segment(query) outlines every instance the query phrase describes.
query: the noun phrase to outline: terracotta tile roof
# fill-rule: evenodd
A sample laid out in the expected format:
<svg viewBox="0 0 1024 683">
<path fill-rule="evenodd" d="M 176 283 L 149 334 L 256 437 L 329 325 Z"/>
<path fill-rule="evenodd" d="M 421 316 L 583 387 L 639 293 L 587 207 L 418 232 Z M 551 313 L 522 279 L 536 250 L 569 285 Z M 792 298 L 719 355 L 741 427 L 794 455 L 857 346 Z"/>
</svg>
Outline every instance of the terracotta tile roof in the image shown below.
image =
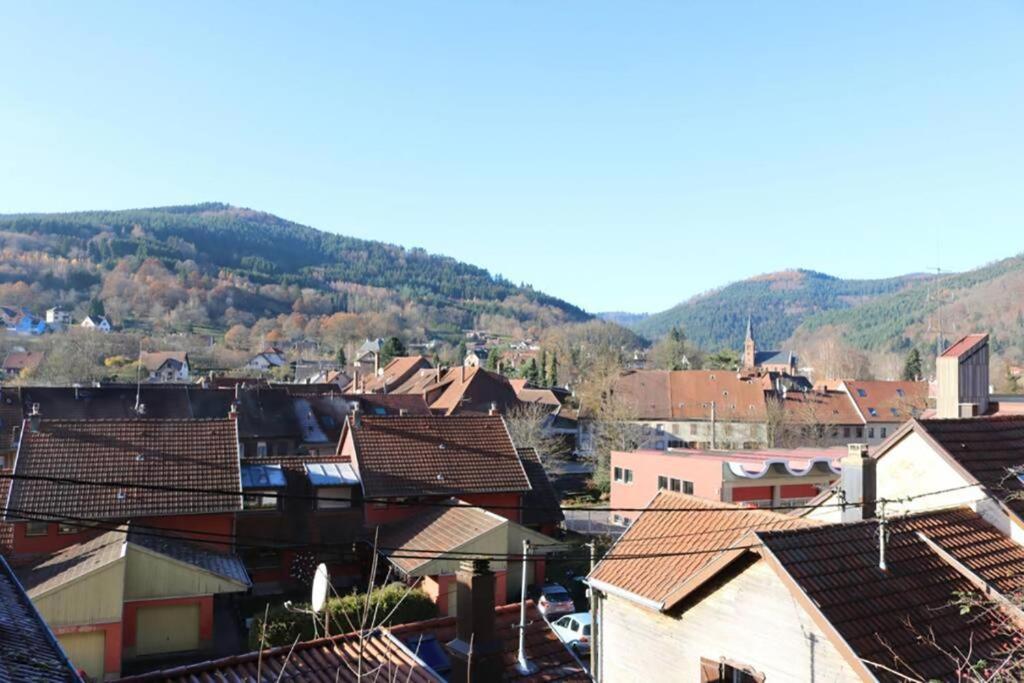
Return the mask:
<svg viewBox="0 0 1024 683">
<path fill-rule="evenodd" d="M 369 679 L 384 681 L 400 681 L 404 683 L 442 683 L 443 679 L 435 676 L 431 670 L 385 630 L 379 630 L 364 638 L 361 645 L 358 634 L 349 634 L 301 642 L 293 646 L 283 646 L 119 679 L 123 682 L 162 681 L 169 683 L 194 683 L 201 681 L 224 683 L 264 683 L 317 681 L 347 683 L 367 679 L 368 672 L 374 672 Z M 357 679 L 360 656 L 363 676 Z"/>
<path fill-rule="evenodd" d="M 398 415 L 402 412 L 411 415 L 431 415 L 428 404 L 422 395 L 389 393 L 387 394 L 346 394 L 346 398 L 350 401 L 357 401 L 365 415 Z"/>
<path fill-rule="evenodd" d="M 804 392 L 787 392 L 784 403 L 785 411 L 785 421 L 794 424 L 838 425 L 860 425 L 864 422 L 848 394 L 838 391 L 814 391 Z"/>
<path fill-rule="evenodd" d="M 40 364 L 46 355 L 42 352 L 25 351 L 21 352 L 13 351 L 8 353 L 3 363 L 3 370 L 10 372 L 26 370 L 35 370 Z"/>
<path fill-rule="evenodd" d="M 560 498 L 555 490 L 535 449 L 531 448 L 517 448 L 532 489 L 522 496 L 522 504 L 524 508 L 521 514 L 521 520 L 523 525 L 557 524 L 564 521 L 565 517 L 560 507 Z"/>
<path fill-rule="evenodd" d="M 450 498 L 451 507 L 435 507 L 404 520 L 381 527 L 378 546 L 396 567 L 408 575 L 412 574 L 420 567 L 447 552 L 453 551 L 508 522 L 505 518 Z M 416 556 L 434 554 L 436 558 L 416 557 L 402 557 L 403 553 L 411 555 L 415 552 Z M 431 554 L 422 551 L 437 551 Z"/>
<path fill-rule="evenodd" d="M 916 426 L 941 446 L 952 460 L 1020 516 L 1024 519 L 1024 480 L 1010 472 L 1024 473 L 1024 415 L 1006 415 L 1008 416 L 949 419 L 919 420 Z"/>
<path fill-rule="evenodd" d="M 638 419 L 658 420 L 710 420 L 711 402 L 715 403 L 716 416 L 720 420 L 743 422 L 760 422 L 765 420 L 766 414 L 765 388 L 759 378 L 739 377 L 735 372 L 694 370 L 672 371 L 643 371 L 631 371 L 620 377 L 615 386 L 615 393 L 624 397 L 627 403 L 636 413 Z"/>
<path fill-rule="evenodd" d="M 31 681 L 37 683 L 61 683 L 76 682 L 81 680 L 5 560 L 0 556 L 0 681 Z"/>
<path fill-rule="evenodd" d="M 427 370 L 431 369 L 431 363 L 426 357 L 419 355 L 415 356 L 402 356 L 393 358 L 382 370 L 378 375 L 365 377 L 361 382 L 363 391 L 373 393 L 391 391 L 405 383 L 421 370 Z"/>
<path fill-rule="evenodd" d="M 954 343 L 941 354 L 941 357 L 960 357 L 965 355 L 974 350 L 975 348 L 988 341 L 990 335 L 981 333 L 973 333 L 964 336 Z"/>
<path fill-rule="evenodd" d="M 699 584 L 705 574 L 720 562 L 733 559 L 743 551 L 732 550 L 750 545 L 750 533 L 755 530 L 800 528 L 812 524 L 808 520 L 709 500 L 679 493 L 661 491 L 613 546 L 590 575 L 591 579 L 611 586 L 658 605 L 660 609 L 668 609 Z"/>
<path fill-rule="evenodd" d="M 0 516 L 0 555 L 6 555 L 10 553 L 13 548 L 14 534 L 14 525 L 6 521 L 5 517 Z M 0 500 L 7 502 L 8 496 L 12 479 L 1 475 L 8 475 L 13 474 L 13 469 L 0 469 Z"/>
<path fill-rule="evenodd" d="M 516 627 L 520 618 L 520 603 L 496 607 L 496 633 L 502 639 L 505 670 L 503 681 L 521 681 L 533 683 L 557 681 L 589 681 L 590 679 L 577 661 L 552 631 L 532 601 L 528 601 L 526 613 L 525 648 L 527 659 L 538 667 L 536 673 L 523 677 L 517 671 L 518 631 Z M 427 639 L 432 637 L 440 644 L 449 642 L 456 637 L 456 617 L 441 618 L 391 627 L 391 633 L 404 642 L 414 651 Z"/>
<path fill-rule="evenodd" d="M 352 428 L 352 419 L 347 420 L 344 434 L 351 433 L 356 453 L 355 459 L 362 482 L 364 494 L 368 498 L 435 495 L 455 495 L 475 493 L 526 492 L 531 486 L 501 416 L 472 416 L 445 416 L 361 417 L 359 427 Z"/>
<path fill-rule="evenodd" d="M 875 662 L 918 680 L 958 680 L 956 665 L 944 654 L 971 651 L 976 659 L 991 659 L 1008 645 L 1011 637 L 1000 629 L 998 616 L 978 609 L 963 615 L 953 603 L 958 592 L 975 592 L 977 587 L 917 534 L 922 534 L 1002 592 L 1024 587 L 1024 549 L 998 532 L 975 513 L 963 508 L 893 519 L 886 551 L 887 571 L 879 569 L 878 522 L 829 525 L 805 529 L 756 534 L 769 551 L 860 659 Z M 877 667 L 868 666 L 882 682 L 906 680 Z M 928 637 L 935 639 L 937 646 L 924 641 Z"/>
<path fill-rule="evenodd" d="M 173 361 L 179 365 L 183 365 L 187 363 L 187 353 L 183 351 L 170 351 L 148 352 L 142 351 L 139 356 L 139 362 L 145 369 L 151 372 L 157 371 L 168 361 Z"/>
<path fill-rule="evenodd" d="M 919 415 L 928 408 L 928 382 L 847 380 L 842 382 L 867 423 L 880 422 L 885 423 L 902 422 Z"/>
<path fill-rule="evenodd" d="M 84 481 L 153 484 L 189 488 L 240 491 L 240 474 L 235 420 L 159 420 L 155 419 L 87 420 L 44 420 L 37 431 L 25 430 L 15 465 L 15 476 L 70 478 Z M 168 491 L 23 479 L 15 479 L 10 490 L 9 507 L 43 516 L 121 519 L 137 516 L 209 513 L 240 510 L 242 497 L 217 493 Z"/>
<path fill-rule="evenodd" d="M 430 387 L 426 391 L 432 412 L 446 415 L 476 413 L 486 414 L 494 406 L 502 413 L 519 404 L 519 400 L 506 377 L 477 367 L 460 367 L 450 369 L 443 376 L 437 387 L 443 387 L 439 394 Z"/>
<path fill-rule="evenodd" d="M 550 389 L 532 388 L 523 388 L 516 391 L 516 396 L 521 402 L 535 404 L 539 404 L 549 406 L 553 408 L 559 407 L 561 404 L 556 395 Z"/>
</svg>

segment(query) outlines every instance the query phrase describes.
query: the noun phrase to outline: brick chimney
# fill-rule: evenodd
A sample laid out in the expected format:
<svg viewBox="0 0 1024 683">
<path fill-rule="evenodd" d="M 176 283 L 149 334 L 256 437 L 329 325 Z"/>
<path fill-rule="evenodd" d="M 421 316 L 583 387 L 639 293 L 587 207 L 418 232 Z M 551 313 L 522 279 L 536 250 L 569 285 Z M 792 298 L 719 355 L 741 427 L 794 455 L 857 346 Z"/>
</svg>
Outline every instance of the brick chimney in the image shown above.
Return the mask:
<svg viewBox="0 0 1024 683">
<path fill-rule="evenodd" d="M 450 679 L 451 683 L 485 683 L 502 680 L 504 667 L 502 658 L 503 644 L 496 634 L 495 611 L 495 575 L 490 569 L 488 560 L 463 560 L 455 577 L 457 582 L 456 603 L 456 638 L 445 645 L 453 661 Z"/>
<path fill-rule="evenodd" d="M 842 509 L 842 522 L 853 522 L 874 518 L 877 495 L 876 461 L 869 456 L 867 444 L 848 444 L 848 455 L 843 458 L 841 464 L 841 477 L 840 490 L 843 502 L 848 503 L 848 507 Z"/>
</svg>

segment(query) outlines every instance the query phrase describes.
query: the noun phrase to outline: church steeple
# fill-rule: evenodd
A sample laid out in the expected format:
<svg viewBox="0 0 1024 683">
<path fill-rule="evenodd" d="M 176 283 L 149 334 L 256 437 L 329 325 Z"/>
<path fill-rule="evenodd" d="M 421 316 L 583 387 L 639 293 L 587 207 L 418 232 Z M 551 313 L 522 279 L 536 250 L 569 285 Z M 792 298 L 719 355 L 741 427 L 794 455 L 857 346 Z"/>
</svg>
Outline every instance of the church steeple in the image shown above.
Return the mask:
<svg viewBox="0 0 1024 683">
<path fill-rule="evenodd" d="M 746 334 L 744 345 L 743 364 L 743 369 L 754 369 L 756 366 L 756 344 L 753 336 L 752 321 L 752 317 L 748 315 Z"/>
</svg>

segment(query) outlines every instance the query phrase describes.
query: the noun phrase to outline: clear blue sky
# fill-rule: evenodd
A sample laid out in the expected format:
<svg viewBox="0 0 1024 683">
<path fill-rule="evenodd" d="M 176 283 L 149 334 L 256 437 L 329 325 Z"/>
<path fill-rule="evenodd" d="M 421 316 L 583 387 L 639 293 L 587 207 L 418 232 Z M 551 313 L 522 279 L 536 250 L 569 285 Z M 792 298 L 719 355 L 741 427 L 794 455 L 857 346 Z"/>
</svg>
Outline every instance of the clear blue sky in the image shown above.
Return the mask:
<svg viewBox="0 0 1024 683">
<path fill-rule="evenodd" d="M 650 2 L 486 2 L 242 3 L 142 3 L 8 2 L 0 7 L 0 212 L 122 208 L 215 200 L 265 210 L 315 227 L 449 254 L 580 304 L 590 310 L 654 311 L 731 280 L 783 268 L 806 267 L 844 276 L 886 276 L 933 267 L 964 269 L 1024 250 L 1024 2 Z"/>
</svg>

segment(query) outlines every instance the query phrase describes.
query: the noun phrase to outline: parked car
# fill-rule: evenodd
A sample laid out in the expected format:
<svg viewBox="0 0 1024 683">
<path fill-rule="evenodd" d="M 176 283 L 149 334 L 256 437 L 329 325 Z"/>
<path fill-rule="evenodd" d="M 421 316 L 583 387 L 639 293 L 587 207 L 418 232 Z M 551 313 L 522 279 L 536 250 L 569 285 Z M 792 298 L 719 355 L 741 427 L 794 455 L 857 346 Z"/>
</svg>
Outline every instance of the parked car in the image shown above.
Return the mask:
<svg viewBox="0 0 1024 683">
<path fill-rule="evenodd" d="M 588 652 L 590 647 L 591 625 L 591 615 L 587 612 L 580 612 L 562 616 L 550 625 L 552 629 L 564 644 L 577 652 Z"/>
<path fill-rule="evenodd" d="M 575 605 L 571 594 L 562 586 L 556 583 L 543 585 L 538 602 L 538 608 L 543 615 L 549 619 L 555 616 L 571 613 L 575 611 Z"/>
</svg>

